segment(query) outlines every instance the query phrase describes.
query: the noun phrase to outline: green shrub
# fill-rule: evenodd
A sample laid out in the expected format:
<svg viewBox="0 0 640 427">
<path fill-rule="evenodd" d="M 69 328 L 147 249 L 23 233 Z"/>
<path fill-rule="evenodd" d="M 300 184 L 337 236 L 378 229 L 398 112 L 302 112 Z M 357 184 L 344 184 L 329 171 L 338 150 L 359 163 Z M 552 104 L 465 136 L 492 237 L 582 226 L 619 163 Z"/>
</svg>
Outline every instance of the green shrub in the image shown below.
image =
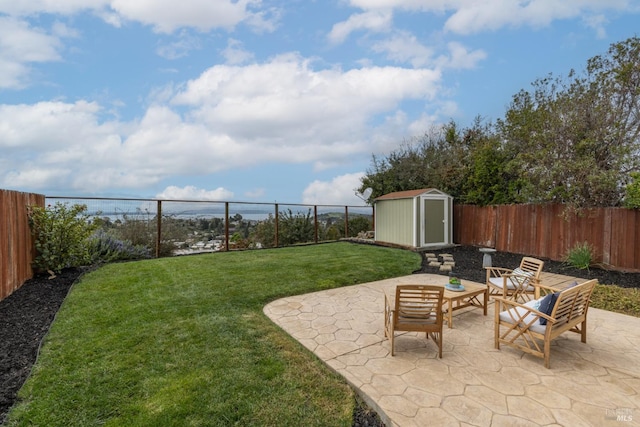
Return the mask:
<svg viewBox="0 0 640 427">
<path fill-rule="evenodd" d="M 76 267 L 89 264 L 91 260 L 89 249 L 89 238 L 98 226 L 97 222 L 91 222 L 86 212 L 87 205 L 75 204 L 71 206 L 58 202 L 54 206 L 50 205 L 46 208 L 31 206 L 28 211 L 30 228 L 35 240 L 36 256 L 33 262 L 34 270 L 41 272 L 45 271 L 60 272 L 65 268 Z"/>
<path fill-rule="evenodd" d="M 594 249 L 590 244 L 586 242 L 576 244 L 572 249 L 571 248 L 568 252 L 565 258 L 565 262 L 576 268 L 583 269 L 588 269 L 593 262 L 594 258 Z"/>
<path fill-rule="evenodd" d="M 151 257 L 149 248 L 144 245 L 134 245 L 129 241 L 120 240 L 103 230 L 99 230 L 91 237 L 89 249 L 92 263 L 105 262 L 111 262 L 127 260 L 133 260 L 146 259 Z"/>
<path fill-rule="evenodd" d="M 279 214 L 279 246 L 285 246 L 314 241 L 315 236 L 314 227 L 314 221 L 310 208 L 305 215 L 301 212 L 299 212 L 294 214 L 289 208 L 287 211 L 281 211 Z"/>
<path fill-rule="evenodd" d="M 630 174 L 632 181 L 626 187 L 625 191 L 624 206 L 631 209 L 636 209 L 640 208 L 640 172 L 634 172 Z"/>
</svg>

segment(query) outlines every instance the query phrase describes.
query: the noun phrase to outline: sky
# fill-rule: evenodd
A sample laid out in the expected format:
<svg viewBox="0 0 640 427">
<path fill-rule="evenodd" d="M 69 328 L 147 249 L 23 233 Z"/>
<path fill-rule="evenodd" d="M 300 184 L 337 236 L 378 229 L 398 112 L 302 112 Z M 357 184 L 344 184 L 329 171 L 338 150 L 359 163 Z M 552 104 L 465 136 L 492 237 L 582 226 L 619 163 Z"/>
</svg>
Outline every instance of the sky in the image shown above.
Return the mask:
<svg viewBox="0 0 640 427">
<path fill-rule="evenodd" d="M 0 0 L 0 188 L 56 196 L 124 197 L 281 203 L 364 205 L 355 193 L 374 156 L 383 156 L 451 119 L 464 128 L 479 116 L 489 123 L 503 117 L 514 94 L 546 75 L 566 76 L 571 69 L 583 70 L 589 58 L 606 53 L 610 45 L 638 35 L 640 0 L 185 0 Z"/>
</svg>

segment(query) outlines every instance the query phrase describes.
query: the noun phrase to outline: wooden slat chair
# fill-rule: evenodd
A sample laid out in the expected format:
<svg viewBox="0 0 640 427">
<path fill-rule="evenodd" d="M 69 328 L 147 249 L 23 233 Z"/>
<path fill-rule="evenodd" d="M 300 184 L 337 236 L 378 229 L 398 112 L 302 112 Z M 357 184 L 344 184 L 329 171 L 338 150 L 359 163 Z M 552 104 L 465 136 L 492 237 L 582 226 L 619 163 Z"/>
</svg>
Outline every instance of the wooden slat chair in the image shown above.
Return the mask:
<svg viewBox="0 0 640 427">
<path fill-rule="evenodd" d="M 397 285 L 394 303 L 390 301 L 387 295 L 385 295 L 385 337 L 390 338 L 391 350 L 391 355 L 394 356 L 394 339 L 395 331 L 406 331 L 425 332 L 427 339 L 431 337 L 438 347 L 438 356 L 442 359 L 443 303 L 443 296 L 444 290 L 443 286 L 423 285 Z"/>
<path fill-rule="evenodd" d="M 486 271 L 486 282 L 489 289 L 489 294 L 493 297 L 497 296 L 505 298 L 510 298 L 516 301 L 526 302 L 532 299 L 535 294 L 536 287 L 540 282 L 540 276 L 544 265 L 544 261 L 530 257 L 523 257 L 519 267 L 512 269 L 497 267 L 485 267 Z"/>
<path fill-rule="evenodd" d="M 569 331 L 580 334 L 582 343 L 586 343 L 587 333 L 587 314 L 591 295 L 598 279 L 593 279 L 566 289 L 560 292 L 551 293 L 544 297 L 522 304 L 511 299 L 495 297 L 495 321 L 494 342 L 495 348 L 499 349 L 501 344 L 506 344 L 543 359 L 545 368 L 550 368 L 551 341 L 563 333 Z M 545 298 L 556 299 L 551 308 L 545 308 Z"/>
</svg>

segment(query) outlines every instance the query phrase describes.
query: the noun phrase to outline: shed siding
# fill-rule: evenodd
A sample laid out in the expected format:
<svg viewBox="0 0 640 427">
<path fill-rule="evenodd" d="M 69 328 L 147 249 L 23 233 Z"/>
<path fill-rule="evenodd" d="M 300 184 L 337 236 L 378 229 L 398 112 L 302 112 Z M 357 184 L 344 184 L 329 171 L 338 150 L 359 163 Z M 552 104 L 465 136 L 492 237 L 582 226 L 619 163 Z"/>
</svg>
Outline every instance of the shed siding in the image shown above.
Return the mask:
<svg viewBox="0 0 640 427">
<path fill-rule="evenodd" d="M 413 214 L 414 210 L 414 203 L 413 199 L 404 199 L 400 200 L 381 200 L 376 203 L 376 241 L 389 242 L 410 246 L 414 245 L 414 228 L 413 224 L 414 220 Z"/>
</svg>

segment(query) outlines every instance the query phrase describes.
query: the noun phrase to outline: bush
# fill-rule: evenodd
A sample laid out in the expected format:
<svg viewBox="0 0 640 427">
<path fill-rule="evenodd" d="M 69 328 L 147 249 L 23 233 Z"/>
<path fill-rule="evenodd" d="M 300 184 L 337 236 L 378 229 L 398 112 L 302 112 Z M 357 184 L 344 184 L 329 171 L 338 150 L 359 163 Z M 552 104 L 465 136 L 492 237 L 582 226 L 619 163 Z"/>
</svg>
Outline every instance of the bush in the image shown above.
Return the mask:
<svg viewBox="0 0 640 427">
<path fill-rule="evenodd" d="M 576 268 L 581 269 L 589 269 L 594 259 L 593 248 L 588 242 L 584 242 L 576 244 L 573 248 L 569 250 L 565 258 L 565 262 Z"/>
<path fill-rule="evenodd" d="M 640 172 L 634 172 L 630 174 L 632 180 L 626 187 L 625 191 L 624 206 L 631 209 L 640 209 Z"/>
<path fill-rule="evenodd" d="M 306 215 L 300 212 L 294 214 L 290 209 L 279 213 L 279 246 L 286 246 L 301 243 L 311 242 L 315 240 L 314 220 L 310 208 L 307 212 Z"/>
<path fill-rule="evenodd" d="M 89 264 L 91 260 L 89 249 L 89 238 L 98 226 L 96 222 L 92 223 L 86 213 L 87 205 L 75 204 L 71 206 L 58 202 L 54 206 L 50 205 L 46 208 L 31 206 L 28 210 L 29 224 L 35 240 L 35 246 L 37 253 L 33 263 L 34 269 L 39 272 L 48 271 L 60 273 L 64 268 L 75 267 Z"/>
<path fill-rule="evenodd" d="M 103 230 L 98 230 L 92 237 L 90 243 L 90 252 L 92 263 L 105 262 L 111 262 L 129 260 L 147 259 L 151 257 L 149 248 L 144 245 L 135 245 L 128 241 L 119 240 Z"/>
</svg>

